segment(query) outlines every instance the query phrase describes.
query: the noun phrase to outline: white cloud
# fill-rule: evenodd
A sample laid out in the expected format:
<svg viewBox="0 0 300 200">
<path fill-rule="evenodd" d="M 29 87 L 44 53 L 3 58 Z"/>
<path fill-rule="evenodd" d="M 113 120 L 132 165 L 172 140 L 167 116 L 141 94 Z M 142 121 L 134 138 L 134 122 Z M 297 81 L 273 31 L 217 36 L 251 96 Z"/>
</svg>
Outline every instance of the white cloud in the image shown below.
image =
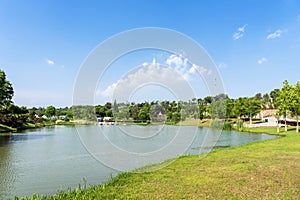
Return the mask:
<svg viewBox="0 0 300 200">
<path fill-rule="evenodd" d="M 190 80 L 189 71 L 187 70 L 188 64 L 188 60 L 187 58 L 183 58 L 182 55 L 176 55 L 172 54 L 174 55 L 169 56 L 165 63 L 169 66 L 174 68 L 175 71 L 183 76 L 186 80 Z"/>
<path fill-rule="evenodd" d="M 202 75 L 209 75 L 213 72 L 210 70 L 209 70 L 202 66 L 199 66 L 195 64 L 190 64 L 188 59 L 187 58 L 183 58 L 180 54 L 179 56 L 175 55 L 171 55 L 166 61 L 166 65 L 167 64 L 172 67 L 174 67 L 174 70 L 182 76 L 186 81 L 192 80 L 191 75 L 196 74 L 197 72 L 201 74 Z"/>
<path fill-rule="evenodd" d="M 236 40 L 237 40 L 244 36 L 244 34 L 240 32 L 237 32 L 233 34 L 233 39 Z"/>
<path fill-rule="evenodd" d="M 268 60 L 264 57 L 263 57 L 258 60 L 258 64 L 262 64 L 266 62 L 268 62 Z"/>
<path fill-rule="evenodd" d="M 186 73 L 182 75 L 177 72 L 173 68 L 169 67 L 165 67 L 159 64 L 154 60 L 153 62 L 147 65 L 143 65 L 139 68 L 132 72 L 128 74 L 124 77 L 116 82 L 108 86 L 105 90 L 101 91 L 97 90 L 96 95 L 99 97 L 113 97 L 113 99 L 117 99 L 119 101 L 127 101 L 130 97 L 137 89 L 142 87 L 148 84 L 156 84 L 163 85 L 167 88 L 174 90 L 174 92 L 180 93 L 183 95 L 189 91 L 189 85 L 187 81 L 189 74 Z"/>
<path fill-rule="evenodd" d="M 192 76 L 197 73 L 203 76 L 212 74 L 212 70 L 206 68 L 195 64 L 191 64 L 188 59 L 180 55 L 170 55 L 165 62 L 169 67 L 166 67 L 157 63 L 155 57 L 151 63 L 143 63 L 141 67 L 128 74 L 123 78 L 108 86 L 103 90 L 97 90 L 96 94 L 98 98 L 111 98 L 118 99 L 118 101 L 127 100 L 133 91 L 134 92 L 138 88 L 143 87 L 147 83 L 158 83 L 164 85 L 168 88 L 174 88 L 180 90 L 180 93 L 184 93 L 186 89 L 189 90 L 187 83 L 192 80 Z"/>
<path fill-rule="evenodd" d="M 110 85 L 103 91 L 99 91 L 99 90 L 96 92 L 98 96 L 99 95 L 104 97 L 108 97 L 112 96 L 115 89 L 118 84 L 119 81 Z"/>
<path fill-rule="evenodd" d="M 53 60 L 46 59 L 46 63 L 49 65 L 54 65 L 55 64 Z"/>
<path fill-rule="evenodd" d="M 243 37 L 245 32 L 245 27 L 246 29 L 247 25 L 246 23 L 244 26 L 238 28 L 237 33 L 236 31 L 233 35 L 233 39 L 236 40 L 237 40 Z"/>
<path fill-rule="evenodd" d="M 283 32 L 283 31 L 279 29 L 277 30 L 273 33 L 269 34 L 267 37 L 267 39 L 271 39 L 280 38 Z"/>
<path fill-rule="evenodd" d="M 241 32 L 245 32 L 245 29 L 247 25 L 246 23 L 244 26 L 238 28 L 238 31 Z"/>
<path fill-rule="evenodd" d="M 188 66 L 187 65 L 188 61 L 185 57 L 184 59 L 181 55 L 172 55 L 166 60 L 166 64 L 168 64 L 170 66 L 175 66 L 176 68 L 180 68 Z"/>
<path fill-rule="evenodd" d="M 190 73 L 195 74 L 197 72 L 201 74 L 202 75 L 210 75 L 212 72 L 213 71 L 202 66 L 199 66 L 195 64 L 192 64 L 192 66 L 189 71 Z"/>
</svg>

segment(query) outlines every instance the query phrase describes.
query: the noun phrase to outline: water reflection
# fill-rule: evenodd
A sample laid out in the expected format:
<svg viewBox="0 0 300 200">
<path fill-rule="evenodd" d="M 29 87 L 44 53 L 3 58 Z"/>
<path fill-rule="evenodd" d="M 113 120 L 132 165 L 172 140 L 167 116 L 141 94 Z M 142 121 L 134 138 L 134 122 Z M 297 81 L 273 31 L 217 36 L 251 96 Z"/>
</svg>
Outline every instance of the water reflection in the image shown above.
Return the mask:
<svg viewBox="0 0 300 200">
<path fill-rule="evenodd" d="M 93 158 L 86 150 L 79 139 L 75 128 L 66 126 L 57 126 L 32 130 L 28 130 L 24 132 L 10 135 L 0 136 L 0 198 L 10 198 L 16 196 L 28 196 L 34 193 L 51 194 L 56 193 L 60 188 L 65 189 L 69 187 L 76 187 L 80 181 L 84 178 L 88 179 L 88 184 L 98 184 L 107 181 L 110 176 L 119 172 L 105 166 Z M 79 127 L 86 130 L 86 136 L 89 137 L 92 132 L 102 130 L 111 141 L 123 148 L 135 152 L 149 152 L 161 147 L 169 143 L 174 135 L 174 127 L 170 126 L 165 126 L 160 134 L 153 135 L 153 131 L 156 131 L 157 127 L 150 126 L 141 128 L 136 126 L 122 127 L 128 131 L 137 134 L 142 134 L 142 138 L 130 137 L 125 137 L 124 133 L 120 132 L 118 126 L 101 127 L 97 126 L 84 126 Z M 206 128 L 198 128 L 196 136 L 190 147 L 185 153 L 188 154 L 197 154 L 200 152 L 207 152 L 214 148 L 224 148 L 261 140 L 270 139 L 277 137 L 264 134 L 254 134 L 242 133 L 234 131 L 223 131 L 220 137 L 218 133 Z M 188 134 L 196 128 L 187 127 L 182 127 L 180 134 Z M 147 141 L 146 136 L 148 131 L 151 135 Z M 128 168 L 133 167 L 131 163 L 127 161 Z M 117 158 L 111 157 L 112 161 Z M 205 144 L 203 142 L 206 137 Z M 166 156 L 164 159 L 170 158 Z M 149 163 L 153 162 L 149 159 Z"/>
</svg>

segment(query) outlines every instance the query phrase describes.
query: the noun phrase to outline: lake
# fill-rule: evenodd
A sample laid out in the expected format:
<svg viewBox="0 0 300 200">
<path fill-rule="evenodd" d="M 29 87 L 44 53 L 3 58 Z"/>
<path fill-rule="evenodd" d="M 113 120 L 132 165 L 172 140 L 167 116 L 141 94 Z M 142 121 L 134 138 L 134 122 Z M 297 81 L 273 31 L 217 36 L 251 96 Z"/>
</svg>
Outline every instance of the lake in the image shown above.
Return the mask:
<svg viewBox="0 0 300 200">
<path fill-rule="evenodd" d="M 30 196 L 34 193 L 45 194 L 52 194 L 70 188 L 75 188 L 79 183 L 83 184 L 85 178 L 88 184 L 99 184 L 107 181 L 111 176 L 115 176 L 120 171 L 126 171 L 149 164 L 158 163 L 166 159 L 173 158 L 180 155 L 206 153 L 213 149 L 225 148 L 240 145 L 252 142 L 276 138 L 276 136 L 264 134 L 246 133 L 242 133 L 235 131 L 220 131 L 212 129 L 187 126 L 175 126 L 159 125 L 139 126 L 130 125 L 126 126 L 80 126 L 76 127 L 68 126 L 54 126 L 31 130 L 4 136 L 0 136 L 0 198 L 6 199 L 16 196 Z"/>
</svg>

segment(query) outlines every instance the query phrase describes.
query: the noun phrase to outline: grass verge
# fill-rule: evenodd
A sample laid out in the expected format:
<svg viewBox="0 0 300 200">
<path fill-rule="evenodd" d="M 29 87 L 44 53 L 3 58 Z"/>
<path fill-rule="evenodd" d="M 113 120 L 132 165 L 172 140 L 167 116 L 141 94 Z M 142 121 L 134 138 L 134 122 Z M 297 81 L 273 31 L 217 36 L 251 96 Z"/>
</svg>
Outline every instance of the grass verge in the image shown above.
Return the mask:
<svg viewBox="0 0 300 200">
<path fill-rule="evenodd" d="M 242 146 L 214 151 L 204 156 L 186 156 L 178 158 L 171 164 L 163 168 L 156 171 L 145 173 L 135 173 L 131 172 L 119 174 L 117 177 L 105 184 L 97 186 L 93 186 L 86 190 L 82 189 L 71 190 L 52 196 L 45 197 L 36 195 L 30 198 L 21 198 L 30 200 L 37 199 L 299 199 L 300 193 L 300 134 L 298 134 L 291 128 L 285 136 L 274 140 L 263 141 Z M 246 131 L 257 132 L 264 132 L 276 134 L 276 128 L 254 128 Z"/>
</svg>

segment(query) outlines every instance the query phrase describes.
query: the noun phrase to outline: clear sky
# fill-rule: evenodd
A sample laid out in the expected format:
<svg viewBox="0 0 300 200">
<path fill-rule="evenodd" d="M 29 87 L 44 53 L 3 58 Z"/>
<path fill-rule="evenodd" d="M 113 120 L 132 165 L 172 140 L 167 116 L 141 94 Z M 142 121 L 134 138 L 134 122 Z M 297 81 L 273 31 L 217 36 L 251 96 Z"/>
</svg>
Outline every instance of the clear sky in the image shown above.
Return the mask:
<svg viewBox="0 0 300 200">
<path fill-rule="evenodd" d="M 21 1 L 11 0 L 0 0 L 0 68 L 5 71 L 8 79 L 13 85 L 15 91 L 14 102 L 18 105 L 24 105 L 29 107 L 53 105 L 58 106 L 71 106 L 74 83 L 81 65 L 90 52 L 100 43 L 111 36 L 130 29 L 146 27 L 160 27 L 176 30 L 192 38 L 205 48 L 219 69 L 222 77 L 226 93 L 231 97 L 246 96 L 252 96 L 259 92 L 264 93 L 281 87 L 283 80 L 287 79 L 292 84 L 299 80 L 300 64 L 300 0 L 227 0 L 197 0 L 193 1 L 161 0 L 92 1 L 30 0 Z M 172 55 L 165 55 L 165 58 L 159 58 L 160 53 L 147 51 L 128 58 L 132 61 L 127 63 L 125 57 L 122 64 L 115 66 L 115 70 L 107 74 L 99 88 L 98 95 L 106 95 L 113 86 L 126 71 L 132 70 L 136 65 L 156 61 L 166 64 Z M 99 103 L 103 103 L 106 98 L 100 98 Z M 158 94 L 154 89 L 152 94 Z"/>
</svg>

